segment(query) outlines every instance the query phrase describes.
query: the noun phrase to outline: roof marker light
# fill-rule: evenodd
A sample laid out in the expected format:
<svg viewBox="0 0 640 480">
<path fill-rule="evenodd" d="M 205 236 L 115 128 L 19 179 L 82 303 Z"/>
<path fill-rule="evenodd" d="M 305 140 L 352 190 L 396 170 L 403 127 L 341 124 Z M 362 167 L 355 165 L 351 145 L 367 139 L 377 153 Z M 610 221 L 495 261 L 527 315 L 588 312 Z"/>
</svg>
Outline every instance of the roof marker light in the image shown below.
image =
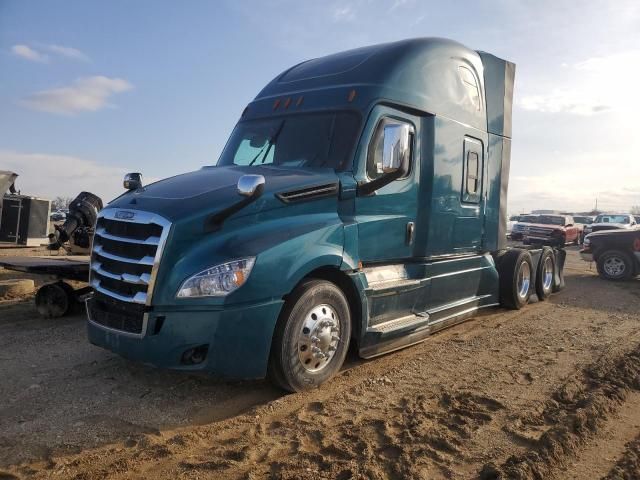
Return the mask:
<svg viewBox="0 0 640 480">
<path fill-rule="evenodd" d="M 284 103 L 284 108 L 287 110 L 291 103 L 291 99 L 290 97 L 286 99 Z"/>
<path fill-rule="evenodd" d="M 296 107 L 299 107 L 303 102 L 303 96 L 301 96 L 297 99 L 296 103 Z"/>
<path fill-rule="evenodd" d="M 279 107 L 280 103 L 280 99 L 276 99 L 274 102 L 273 106 L 273 110 L 275 110 Z"/>
<path fill-rule="evenodd" d="M 352 102 L 355 99 L 356 95 L 356 90 L 354 89 L 350 91 L 348 97 L 348 102 Z"/>
</svg>

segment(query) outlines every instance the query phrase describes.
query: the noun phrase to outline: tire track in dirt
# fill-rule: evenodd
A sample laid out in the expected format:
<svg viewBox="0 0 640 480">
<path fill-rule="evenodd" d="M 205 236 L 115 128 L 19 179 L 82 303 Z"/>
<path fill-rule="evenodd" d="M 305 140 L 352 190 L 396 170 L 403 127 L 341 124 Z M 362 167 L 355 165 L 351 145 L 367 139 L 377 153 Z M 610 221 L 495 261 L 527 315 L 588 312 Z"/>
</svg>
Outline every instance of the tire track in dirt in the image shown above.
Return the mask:
<svg viewBox="0 0 640 480">
<path fill-rule="evenodd" d="M 587 439 L 595 435 L 601 426 L 624 402 L 630 390 L 640 390 L 640 346 L 618 357 L 602 357 L 595 363 L 587 367 L 579 374 L 572 377 L 557 390 L 539 415 L 522 416 L 519 423 L 522 432 L 514 432 L 526 439 L 531 439 L 530 432 L 544 430 L 538 439 L 530 441 L 531 448 L 523 454 L 512 456 L 500 466 L 490 463 L 486 463 L 479 475 L 482 480 L 512 479 L 537 480 L 548 478 L 572 456 L 577 452 Z"/>
<path fill-rule="evenodd" d="M 640 343 L 640 322 L 635 297 L 592 276 L 574 277 L 569 281 L 567 290 L 553 299 L 516 312 L 497 310 L 437 335 L 423 344 L 371 361 L 359 363 L 318 390 L 283 397 L 257 406 L 235 417 L 207 425 L 160 431 L 150 435 L 134 434 L 117 438 L 115 443 L 69 455 L 54 451 L 48 460 L 8 467 L 10 474 L 25 478 L 127 479 L 144 478 L 214 478 L 235 479 L 280 478 L 399 479 L 476 478 L 483 465 L 491 461 L 502 466 L 510 457 L 521 458 L 536 448 L 542 435 L 564 417 L 548 407 L 563 390 L 579 395 L 588 377 L 582 366 L 606 362 Z M 136 400 L 142 410 L 149 399 Z M 211 401 L 212 406 L 225 404 L 220 398 Z M 145 377 L 126 377 L 127 382 Z"/>
<path fill-rule="evenodd" d="M 617 461 L 615 465 L 610 471 L 602 480 L 635 480 L 640 478 L 640 434 L 636 439 L 628 443 L 625 451 L 622 457 Z"/>
</svg>

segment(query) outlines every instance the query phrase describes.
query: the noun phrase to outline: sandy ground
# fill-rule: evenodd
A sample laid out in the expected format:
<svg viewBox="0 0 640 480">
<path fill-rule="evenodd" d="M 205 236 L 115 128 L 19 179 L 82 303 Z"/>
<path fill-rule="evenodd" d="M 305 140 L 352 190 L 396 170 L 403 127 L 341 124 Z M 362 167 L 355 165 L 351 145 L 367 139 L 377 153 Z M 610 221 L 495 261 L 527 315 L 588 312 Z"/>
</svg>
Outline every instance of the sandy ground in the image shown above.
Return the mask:
<svg viewBox="0 0 640 480">
<path fill-rule="evenodd" d="M 601 281 L 571 249 L 567 267 L 567 288 L 549 301 L 532 304 L 519 312 L 496 309 L 434 336 L 419 345 L 369 361 L 350 358 L 341 374 L 318 390 L 287 396 L 264 382 L 230 382 L 158 370 L 131 363 L 87 343 L 83 314 L 59 320 L 40 319 L 29 298 L 0 302 L 0 478 L 71 478 L 75 479 L 184 478 L 256 479 L 260 478 L 399 479 L 481 478 L 640 479 L 640 280 L 619 284 Z M 0 279 L 17 276 L 0 270 Z"/>
</svg>

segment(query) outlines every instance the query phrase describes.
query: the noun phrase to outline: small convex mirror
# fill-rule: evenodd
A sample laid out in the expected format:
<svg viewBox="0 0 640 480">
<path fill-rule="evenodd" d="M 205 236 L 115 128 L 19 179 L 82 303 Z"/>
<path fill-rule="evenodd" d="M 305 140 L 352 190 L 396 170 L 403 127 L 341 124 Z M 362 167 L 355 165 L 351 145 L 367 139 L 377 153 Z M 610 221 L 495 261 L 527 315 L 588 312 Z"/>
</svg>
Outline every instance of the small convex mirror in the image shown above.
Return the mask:
<svg viewBox="0 0 640 480">
<path fill-rule="evenodd" d="M 125 189 L 130 190 L 136 190 L 142 188 L 143 184 L 142 183 L 142 173 L 128 173 L 124 176 L 123 185 Z"/>
<path fill-rule="evenodd" d="M 264 176 L 260 175 L 250 174 L 246 174 L 241 177 L 238 181 L 237 186 L 237 190 L 240 195 L 250 197 L 261 193 L 264 188 L 265 180 Z"/>
<path fill-rule="evenodd" d="M 398 171 L 409 157 L 411 127 L 406 124 L 389 124 L 384 127 L 382 167 L 383 173 L 392 173 Z"/>
</svg>

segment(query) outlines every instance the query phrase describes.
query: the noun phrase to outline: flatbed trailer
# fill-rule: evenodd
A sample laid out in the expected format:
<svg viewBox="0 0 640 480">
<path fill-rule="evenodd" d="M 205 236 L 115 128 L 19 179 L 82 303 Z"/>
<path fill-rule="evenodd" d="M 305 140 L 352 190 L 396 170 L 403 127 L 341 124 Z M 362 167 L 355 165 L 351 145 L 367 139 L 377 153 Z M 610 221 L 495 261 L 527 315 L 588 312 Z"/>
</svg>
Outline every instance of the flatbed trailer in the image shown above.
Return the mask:
<svg viewBox="0 0 640 480">
<path fill-rule="evenodd" d="M 92 288 L 87 286 L 76 289 L 65 281 L 87 282 L 89 277 L 89 256 L 69 255 L 71 256 L 12 256 L 0 257 L 0 266 L 8 270 L 43 276 L 54 281 L 46 283 L 38 289 L 35 299 L 36 306 L 40 314 L 49 318 L 60 317 L 72 312 L 79 306 L 86 301 L 92 292 Z"/>
</svg>

